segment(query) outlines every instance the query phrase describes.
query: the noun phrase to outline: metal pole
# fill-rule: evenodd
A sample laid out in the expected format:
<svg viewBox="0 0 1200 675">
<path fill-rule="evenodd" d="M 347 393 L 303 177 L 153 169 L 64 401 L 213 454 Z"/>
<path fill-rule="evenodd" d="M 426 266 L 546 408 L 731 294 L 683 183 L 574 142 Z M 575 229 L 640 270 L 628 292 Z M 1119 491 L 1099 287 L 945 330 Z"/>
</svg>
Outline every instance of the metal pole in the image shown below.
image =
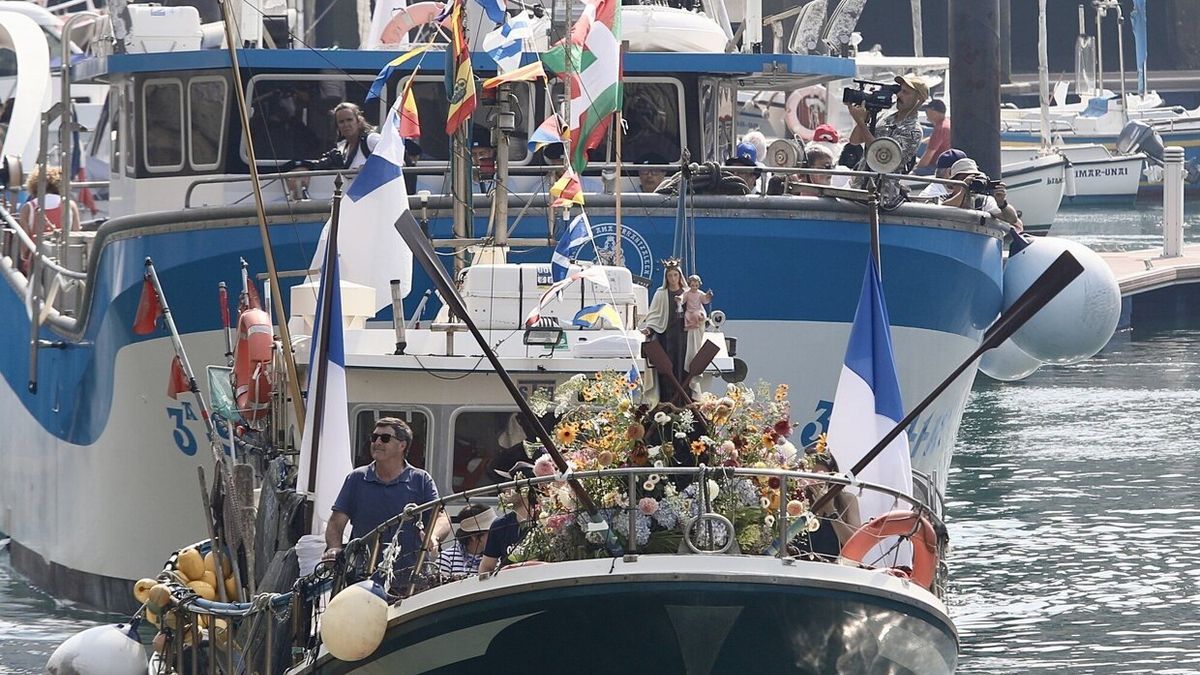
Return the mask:
<svg viewBox="0 0 1200 675">
<path fill-rule="evenodd" d="M 921 0 L 910 0 L 913 41 L 914 56 L 920 58 L 924 56 L 923 51 L 923 33 L 922 10 L 922 4 Z"/>
<path fill-rule="evenodd" d="M 630 472 L 627 476 L 628 527 L 628 535 L 625 548 L 628 553 L 636 553 L 637 549 L 636 534 L 636 529 L 638 506 L 635 500 L 636 496 L 637 474 Z"/>
<path fill-rule="evenodd" d="M 623 100 L 615 112 L 615 124 L 614 128 L 615 146 L 615 221 L 614 254 L 613 265 L 618 266 L 623 265 L 622 228 L 622 161 L 623 135 Z M 623 61 L 629 45 L 628 41 L 622 41 L 619 54 L 620 64 L 619 75 L 623 70 Z"/>
<path fill-rule="evenodd" d="M 880 245 L 879 198 L 878 193 L 880 177 L 871 178 L 871 188 L 869 193 L 868 202 L 870 233 L 870 251 L 880 271 L 880 275 L 882 279 L 882 271 Z"/>
<path fill-rule="evenodd" d="M 1104 89 L 1104 82 L 1103 49 L 1102 26 L 1102 19 L 1105 14 L 1105 9 L 1103 5 L 1097 5 L 1095 18 L 1096 28 L 1096 50 L 1097 54 L 1096 58 L 1097 68 L 1096 90 L 1097 96 Z"/>
<path fill-rule="evenodd" d="M 1046 0 L 1039 0 L 1038 41 L 1039 112 L 1042 153 L 1048 153 L 1051 145 L 1051 133 L 1049 119 L 1049 96 L 1048 73 Z"/>
<path fill-rule="evenodd" d="M 507 246 L 509 233 L 508 214 L 508 179 L 510 134 L 515 128 L 515 114 L 511 107 L 511 92 L 510 85 L 506 83 L 500 85 L 497 91 L 498 114 L 496 121 L 496 173 L 493 203 L 493 220 L 495 228 L 495 244 L 499 247 Z"/>
<path fill-rule="evenodd" d="M 451 182 L 453 199 L 453 230 L 456 238 L 464 239 L 469 238 L 470 227 L 469 222 L 473 217 L 472 205 L 473 201 L 473 190 L 469 180 L 473 168 L 467 141 L 466 123 L 451 136 L 452 170 Z M 465 248 L 456 248 L 454 258 L 455 278 L 465 265 Z"/>
<path fill-rule="evenodd" d="M 1182 256 L 1184 201 L 1184 148 L 1177 146 L 1164 147 L 1163 204 L 1164 219 L 1163 226 L 1163 258 L 1169 258 Z"/>
<path fill-rule="evenodd" d="M 272 300 L 282 343 L 285 365 L 297 426 L 303 429 L 305 411 L 301 395 L 289 328 L 283 306 L 282 297 L 264 206 L 255 153 L 249 123 L 249 114 L 241 79 L 239 62 L 232 32 L 232 18 L 228 0 L 218 0 L 221 7 L 226 38 L 229 47 L 233 73 L 234 86 L 248 161 L 265 259 L 268 270 Z"/>
<path fill-rule="evenodd" d="M 394 355 L 403 355 L 406 349 L 407 344 L 403 300 L 400 290 L 401 279 L 392 279 L 390 283 L 392 297 L 393 325 L 395 333 L 396 343 Z"/>
<path fill-rule="evenodd" d="M 61 235 L 59 260 L 65 262 L 68 238 L 73 224 L 70 205 L 71 189 L 71 159 L 72 133 L 76 126 L 71 103 L 70 30 L 82 19 L 96 20 L 100 15 L 94 12 L 86 11 L 73 14 L 66 20 L 61 29 L 61 88 L 62 114 L 59 131 L 61 182 L 61 197 L 66 200 L 61 211 Z"/>
<path fill-rule="evenodd" d="M 322 413 L 325 407 L 330 329 L 334 321 L 341 321 L 341 316 L 333 317 L 331 305 L 335 293 L 340 293 L 340 288 L 333 288 L 332 270 L 337 263 L 337 258 L 340 203 L 342 196 L 342 181 L 339 175 L 335 180 L 332 211 L 322 273 L 321 296 L 321 313 L 316 319 L 318 331 L 318 342 L 310 368 L 316 369 L 310 394 L 314 399 L 314 417 L 312 421 L 309 467 L 309 474 L 306 479 L 307 493 L 315 493 L 317 474 L 319 448 L 324 418 Z M 314 511 L 313 515 L 314 525 L 318 516 Z"/>
<path fill-rule="evenodd" d="M 1121 108 L 1123 123 L 1128 122 L 1129 118 L 1127 107 L 1127 98 L 1126 83 L 1123 48 L 1123 34 L 1124 18 L 1122 10 L 1119 4 L 1115 8 L 1117 15 L 1118 60 L 1119 64 L 1121 93 Z"/>
</svg>

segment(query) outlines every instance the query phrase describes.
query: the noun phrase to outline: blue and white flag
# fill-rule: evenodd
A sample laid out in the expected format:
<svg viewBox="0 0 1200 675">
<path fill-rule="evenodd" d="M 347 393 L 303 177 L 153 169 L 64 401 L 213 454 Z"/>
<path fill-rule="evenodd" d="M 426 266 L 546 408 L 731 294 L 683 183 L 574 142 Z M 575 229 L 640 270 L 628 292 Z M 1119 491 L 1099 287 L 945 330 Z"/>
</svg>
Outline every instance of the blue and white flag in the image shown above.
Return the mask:
<svg viewBox="0 0 1200 675">
<path fill-rule="evenodd" d="M 297 485 L 298 491 L 307 492 L 311 463 L 315 421 L 320 418 L 320 437 L 317 453 L 313 532 L 319 534 L 329 520 L 334 502 L 348 473 L 353 469 L 353 451 L 350 440 L 341 299 L 338 263 L 335 259 L 332 270 L 322 269 L 310 354 L 305 424 L 301 441 Z M 329 333 L 328 350 L 324 357 L 327 364 L 324 386 L 323 409 L 316 409 L 318 399 L 317 366 L 323 356 L 317 353 L 325 331 Z M 328 283 L 332 288 L 328 326 L 322 323 L 324 290 Z"/>
<path fill-rule="evenodd" d="M 530 20 L 524 12 L 514 17 L 505 16 L 504 24 L 483 36 L 481 43 L 482 49 L 491 56 L 496 63 L 500 75 L 520 68 L 524 42 L 531 34 Z"/>
<path fill-rule="evenodd" d="M 404 97 L 397 97 L 380 130 L 380 140 L 346 191 L 341 203 L 338 242 L 339 260 L 347 267 L 344 280 L 376 289 L 375 311 L 391 305 L 391 280 L 398 278 L 402 295 L 406 296 L 411 288 L 412 254 L 395 227 L 395 222 L 408 207 L 408 197 L 402 174 L 404 144 L 400 127 Z M 329 226 L 327 222 L 309 269 L 317 269 L 322 265 Z"/>
<path fill-rule="evenodd" d="M 497 24 L 503 23 L 507 15 L 507 4 L 506 0 L 475 0 L 481 6 L 490 20 Z"/>
<path fill-rule="evenodd" d="M 559 240 L 552 256 L 551 267 L 553 281 L 558 282 L 566 278 L 573 257 L 581 246 L 593 239 L 591 228 L 585 213 L 580 212 L 567 227 L 563 237 Z"/>
<path fill-rule="evenodd" d="M 879 271 L 874 256 L 869 256 L 860 296 L 834 401 L 828 432 L 828 445 L 836 460 L 840 472 L 847 474 L 903 417 L 904 413 L 896 371 L 888 316 Z M 907 433 L 900 433 L 855 479 L 888 486 L 907 495 L 912 495 L 912 473 Z M 859 498 L 860 514 L 863 524 L 878 515 L 896 509 L 908 510 L 908 504 L 897 504 L 893 497 L 866 490 Z"/>
</svg>

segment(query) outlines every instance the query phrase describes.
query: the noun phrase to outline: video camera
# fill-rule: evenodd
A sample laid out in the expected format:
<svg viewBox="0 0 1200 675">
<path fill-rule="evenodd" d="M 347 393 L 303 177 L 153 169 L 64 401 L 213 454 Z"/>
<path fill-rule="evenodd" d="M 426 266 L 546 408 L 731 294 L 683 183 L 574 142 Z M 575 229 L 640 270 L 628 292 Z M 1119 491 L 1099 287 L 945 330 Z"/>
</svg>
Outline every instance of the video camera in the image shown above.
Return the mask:
<svg viewBox="0 0 1200 675">
<path fill-rule="evenodd" d="M 891 108 L 895 103 L 895 97 L 900 91 L 902 87 L 898 84 L 892 84 L 856 79 L 852 81 L 859 86 L 855 87 L 845 87 L 843 91 L 843 104 L 861 104 L 868 110 L 876 113 Z"/>
<path fill-rule="evenodd" d="M 1002 186 L 1002 181 L 998 180 L 990 180 L 985 176 L 975 176 L 966 181 L 968 189 L 971 193 L 985 195 L 992 195 L 997 187 Z"/>
</svg>

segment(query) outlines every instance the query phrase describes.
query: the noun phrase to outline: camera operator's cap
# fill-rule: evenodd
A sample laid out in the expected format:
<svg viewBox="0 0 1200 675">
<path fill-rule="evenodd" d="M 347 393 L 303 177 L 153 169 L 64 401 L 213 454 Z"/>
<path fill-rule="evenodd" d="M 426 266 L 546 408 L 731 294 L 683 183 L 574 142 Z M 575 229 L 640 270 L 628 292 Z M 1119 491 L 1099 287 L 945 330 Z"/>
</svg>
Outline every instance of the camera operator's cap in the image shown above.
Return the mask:
<svg viewBox="0 0 1200 675">
<path fill-rule="evenodd" d="M 747 142 L 741 142 L 737 147 L 735 151 L 735 157 L 738 159 L 748 161 L 750 166 L 756 166 L 758 162 L 758 152 L 754 144 Z"/>
<path fill-rule="evenodd" d="M 929 93 L 928 85 L 920 78 L 910 74 L 896 76 L 895 83 L 907 86 L 915 90 L 920 96 L 922 100 L 929 99 Z"/>
<path fill-rule="evenodd" d="M 949 169 L 959 160 L 967 158 L 966 152 L 956 148 L 952 148 L 939 155 L 936 165 L 937 169 Z"/>
<path fill-rule="evenodd" d="M 963 158 L 954 162 L 950 169 L 950 176 L 965 175 L 971 175 L 980 173 L 977 164 L 974 160 L 967 158 Z"/>
<path fill-rule="evenodd" d="M 826 123 L 818 126 L 813 133 L 813 141 L 822 142 L 837 143 L 840 137 L 837 131 L 832 125 Z"/>
</svg>

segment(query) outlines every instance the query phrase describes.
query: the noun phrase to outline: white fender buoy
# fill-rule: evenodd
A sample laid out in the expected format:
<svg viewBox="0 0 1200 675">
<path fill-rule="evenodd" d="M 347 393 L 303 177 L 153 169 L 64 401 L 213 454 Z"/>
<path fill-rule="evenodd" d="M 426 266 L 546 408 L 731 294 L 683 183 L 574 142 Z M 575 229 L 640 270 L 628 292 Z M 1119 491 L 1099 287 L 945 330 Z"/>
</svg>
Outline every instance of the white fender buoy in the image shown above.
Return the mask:
<svg viewBox="0 0 1200 675">
<path fill-rule="evenodd" d="M 67 639 L 53 652 L 45 667 L 45 672 L 51 675 L 145 675 L 148 671 L 147 655 L 137 636 L 138 620 L 127 624 L 101 625 L 80 632 Z"/>
<path fill-rule="evenodd" d="M 1046 363 L 1067 364 L 1085 360 L 1101 350 L 1111 338 L 1120 317 L 1121 301 L 1119 286 L 1110 268 L 1097 253 L 1079 243 L 1054 237 L 1044 237 L 1036 239 L 1009 257 L 1004 270 L 1004 305 L 1006 309 L 1046 270 L 1063 251 L 1068 251 L 1083 265 L 1083 272 L 1012 336 L 1011 340 L 1030 357 Z"/>
<path fill-rule="evenodd" d="M 376 582 L 368 580 L 346 587 L 329 602 L 321 620 L 320 635 L 330 654 L 342 661 L 355 661 L 363 659 L 375 651 L 381 643 L 387 626 L 388 605 L 383 588 Z"/>
<path fill-rule="evenodd" d="M 992 379 L 1003 381 L 1017 381 L 1029 376 L 1044 364 L 1024 352 L 1011 339 L 1007 339 L 999 346 L 984 353 L 980 361 L 979 370 Z"/>
</svg>

